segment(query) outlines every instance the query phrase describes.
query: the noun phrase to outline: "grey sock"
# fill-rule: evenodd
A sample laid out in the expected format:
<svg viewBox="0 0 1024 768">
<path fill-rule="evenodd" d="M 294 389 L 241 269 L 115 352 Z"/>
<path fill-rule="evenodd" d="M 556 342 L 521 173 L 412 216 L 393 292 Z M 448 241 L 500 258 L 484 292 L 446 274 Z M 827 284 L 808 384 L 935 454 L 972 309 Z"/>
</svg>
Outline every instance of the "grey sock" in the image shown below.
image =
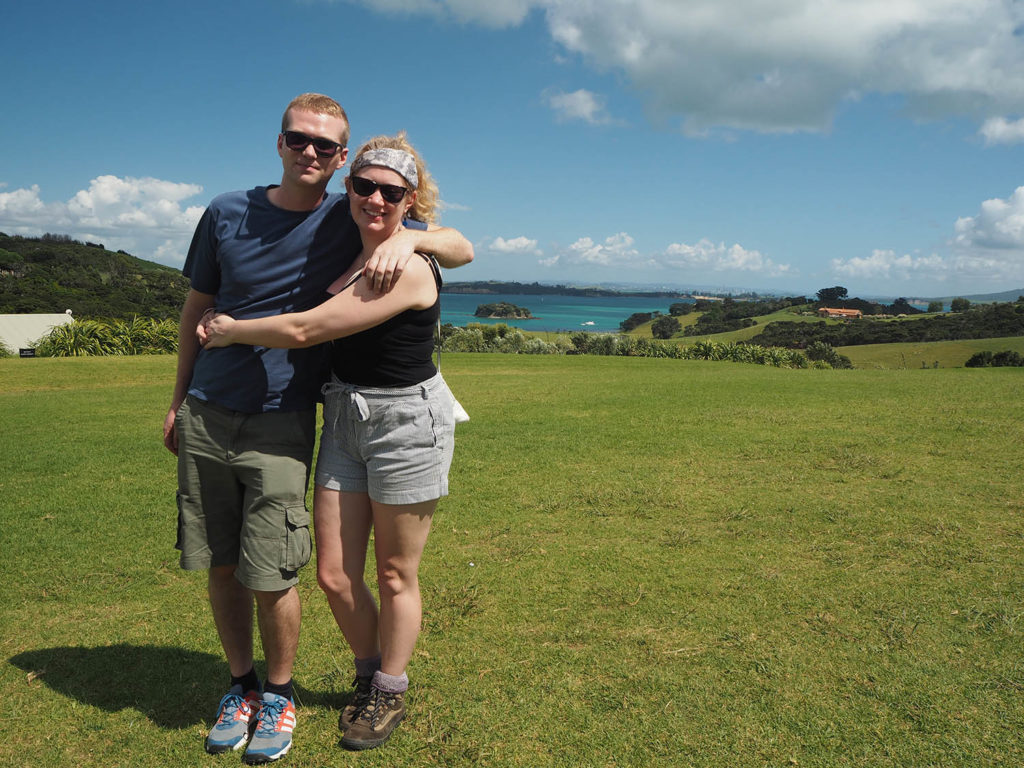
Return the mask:
<svg viewBox="0 0 1024 768">
<path fill-rule="evenodd" d="M 389 675 L 379 670 L 374 673 L 373 682 L 373 686 L 386 693 L 403 693 L 409 688 L 409 682 L 407 674 L 403 672 L 400 676 Z"/>
</svg>

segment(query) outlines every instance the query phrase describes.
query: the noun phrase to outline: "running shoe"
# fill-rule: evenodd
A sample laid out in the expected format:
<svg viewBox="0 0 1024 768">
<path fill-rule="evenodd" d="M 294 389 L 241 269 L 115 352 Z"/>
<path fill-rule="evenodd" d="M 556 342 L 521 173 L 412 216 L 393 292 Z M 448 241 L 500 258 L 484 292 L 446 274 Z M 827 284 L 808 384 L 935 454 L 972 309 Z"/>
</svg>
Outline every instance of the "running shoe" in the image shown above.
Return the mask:
<svg viewBox="0 0 1024 768">
<path fill-rule="evenodd" d="M 235 684 L 221 700 L 218 709 L 217 719 L 206 740 L 205 748 L 208 753 L 217 754 L 242 749 L 248 743 L 260 704 L 260 693 L 251 690 L 244 694 L 241 684 Z"/>
<path fill-rule="evenodd" d="M 292 746 L 292 733 L 296 723 L 296 715 L 293 702 L 288 698 L 269 692 L 264 692 L 259 711 L 256 729 L 244 754 L 243 761 L 251 765 L 268 763 L 283 757 Z"/>
</svg>

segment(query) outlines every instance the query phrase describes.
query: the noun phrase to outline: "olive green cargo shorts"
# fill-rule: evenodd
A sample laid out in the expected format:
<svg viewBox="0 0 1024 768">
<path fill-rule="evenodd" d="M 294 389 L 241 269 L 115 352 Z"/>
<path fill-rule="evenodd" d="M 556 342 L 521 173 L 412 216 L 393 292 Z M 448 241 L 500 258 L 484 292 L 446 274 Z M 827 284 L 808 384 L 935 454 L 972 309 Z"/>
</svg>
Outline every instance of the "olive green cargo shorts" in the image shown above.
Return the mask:
<svg viewBox="0 0 1024 768">
<path fill-rule="evenodd" d="M 179 444 L 178 471 L 178 532 L 176 548 L 181 551 L 180 566 L 188 571 L 235 564 L 237 581 L 255 591 L 279 591 L 297 584 L 299 569 L 308 563 L 311 554 L 310 517 L 305 501 L 315 436 L 315 411 L 241 414 L 189 396 L 179 409 L 175 421 Z"/>
</svg>

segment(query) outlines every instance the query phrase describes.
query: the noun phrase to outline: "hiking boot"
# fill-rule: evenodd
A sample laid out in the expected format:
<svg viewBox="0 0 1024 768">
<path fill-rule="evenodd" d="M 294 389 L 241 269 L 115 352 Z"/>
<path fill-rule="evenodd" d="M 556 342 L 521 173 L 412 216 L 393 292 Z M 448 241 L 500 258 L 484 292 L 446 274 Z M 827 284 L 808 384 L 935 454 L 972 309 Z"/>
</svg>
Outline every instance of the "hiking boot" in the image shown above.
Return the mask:
<svg viewBox="0 0 1024 768">
<path fill-rule="evenodd" d="M 296 723 L 296 715 L 293 702 L 288 698 L 269 692 L 264 692 L 258 715 L 256 728 L 243 758 L 244 763 L 252 765 L 268 763 L 283 757 L 289 750 L 292 744 L 292 733 Z"/>
<path fill-rule="evenodd" d="M 369 700 L 372 685 L 373 675 L 367 676 L 361 676 L 357 675 L 353 681 L 355 689 L 348 703 L 343 709 L 339 717 L 338 727 L 342 733 L 346 732 L 359 711 L 364 707 Z"/>
<path fill-rule="evenodd" d="M 384 743 L 405 715 L 404 693 L 386 693 L 373 685 L 362 708 L 358 710 L 342 737 L 341 743 L 346 749 L 359 750 L 374 748 Z"/>
<path fill-rule="evenodd" d="M 235 684 L 222 699 L 218 707 L 217 719 L 205 742 L 205 748 L 208 753 L 217 754 L 242 749 L 249 741 L 256 715 L 260 705 L 260 693 L 251 690 L 244 694 L 241 684 Z"/>
</svg>

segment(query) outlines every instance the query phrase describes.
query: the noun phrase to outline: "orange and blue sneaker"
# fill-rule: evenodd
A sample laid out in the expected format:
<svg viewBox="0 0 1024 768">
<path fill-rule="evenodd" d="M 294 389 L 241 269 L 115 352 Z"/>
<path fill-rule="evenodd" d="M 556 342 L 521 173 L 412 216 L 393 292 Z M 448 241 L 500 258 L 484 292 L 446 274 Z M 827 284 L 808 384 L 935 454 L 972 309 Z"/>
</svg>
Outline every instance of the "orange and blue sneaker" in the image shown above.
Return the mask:
<svg viewBox="0 0 1024 768">
<path fill-rule="evenodd" d="M 292 699 L 269 692 L 264 692 L 259 710 L 256 729 L 243 756 L 243 762 L 251 765 L 268 763 L 283 757 L 289 750 L 292 744 L 292 733 L 296 723 L 296 714 Z"/>
<path fill-rule="evenodd" d="M 243 695 L 243 687 L 236 683 L 220 701 L 217 719 L 206 740 L 205 748 L 208 753 L 217 754 L 242 749 L 248 743 L 257 712 L 260 706 L 260 693 L 251 690 Z"/>
</svg>

